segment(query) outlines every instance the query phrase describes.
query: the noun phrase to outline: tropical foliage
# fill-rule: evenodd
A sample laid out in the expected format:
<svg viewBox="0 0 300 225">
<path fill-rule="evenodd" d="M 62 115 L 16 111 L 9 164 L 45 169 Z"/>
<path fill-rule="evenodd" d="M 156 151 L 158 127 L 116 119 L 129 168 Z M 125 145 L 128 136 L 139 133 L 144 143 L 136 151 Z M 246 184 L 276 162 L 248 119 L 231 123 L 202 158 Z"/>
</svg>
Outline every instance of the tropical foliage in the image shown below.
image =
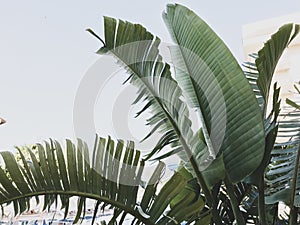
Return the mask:
<svg viewBox="0 0 300 225">
<path fill-rule="evenodd" d="M 112 55 L 127 72 L 126 82 L 137 87 L 137 97 L 133 104 L 143 104 L 143 108 L 137 113 L 137 117 L 145 111 L 150 111 L 151 115 L 147 122 L 153 129 L 144 139 L 150 138 L 153 133 L 159 132 L 161 136 L 154 148 L 142 159 L 139 151 L 134 149 L 134 144 L 130 142 L 126 145 L 121 141 L 115 142 L 110 139 L 96 138 L 93 154 L 89 155 L 88 147 L 80 140 L 76 146 L 67 140 L 65 152 L 57 141 L 52 141 L 37 145 L 38 157 L 28 148 L 30 158 L 26 159 L 20 150 L 21 162 L 17 163 L 12 154 L 7 152 L 1 153 L 5 164 L 5 168 L 0 170 L 0 204 L 12 202 L 16 213 L 22 212 L 30 207 L 30 198 L 44 195 L 44 209 L 60 200 L 63 208 L 68 212 L 69 198 L 74 195 L 79 197 L 76 223 L 84 211 L 86 198 L 96 199 L 95 212 L 100 208 L 110 207 L 114 209 L 114 214 L 109 224 L 122 224 L 128 215 L 134 217 L 132 224 L 179 224 L 184 221 L 188 224 L 262 224 L 277 224 L 284 222 L 277 215 L 279 201 L 283 201 L 292 208 L 290 224 L 297 224 L 297 219 L 299 200 L 299 180 L 298 176 L 299 158 L 299 129 L 298 110 L 288 114 L 284 111 L 280 114 L 280 90 L 275 82 L 273 89 L 273 96 L 270 96 L 272 78 L 277 64 L 283 52 L 299 32 L 299 25 L 289 24 L 282 26 L 270 39 L 258 53 L 252 55 L 254 61 L 246 63 L 244 72 L 224 43 L 207 24 L 192 11 L 182 5 L 168 5 L 163 17 L 175 45 L 170 47 L 175 75 L 171 74 L 171 65 L 164 61 L 159 52 L 160 39 L 154 36 L 141 25 L 108 17 L 104 18 L 104 41 L 91 30 L 87 30 L 100 40 L 103 46 L 96 53 Z M 160 161 L 144 189 L 139 196 L 142 173 L 145 164 L 148 159 L 161 160 L 177 153 L 181 159 L 180 168 L 161 189 L 157 188 L 164 166 Z M 196 112 L 201 125 L 194 132 L 190 115 L 191 110 Z M 278 143 L 281 137 L 287 137 L 289 141 Z M 299 107 L 294 101 L 287 100 L 293 107 Z M 279 121 L 283 117 L 293 118 Z"/>
<path fill-rule="evenodd" d="M 107 139 L 96 137 L 94 149 L 91 156 L 87 146 L 79 139 L 76 147 L 70 140 L 66 140 L 66 149 L 63 149 L 59 142 L 50 140 L 43 145 L 38 144 L 31 149 L 27 147 L 28 158 L 25 158 L 23 151 L 19 150 L 21 160 L 18 164 L 11 152 L 0 152 L 5 164 L 5 169 L 0 169 L 1 186 L 0 193 L 0 205 L 10 202 L 14 205 L 15 214 L 21 213 L 30 208 L 32 198 L 42 196 L 44 204 L 43 209 L 49 209 L 53 204 L 57 206 L 59 201 L 65 212 L 65 218 L 68 214 L 71 197 L 78 196 L 78 209 L 74 223 L 78 222 L 80 218 L 84 217 L 86 206 L 86 199 L 95 199 L 94 220 L 96 217 L 98 210 L 106 208 L 114 209 L 114 213 L 109 224 L 113 224 L 119 219 L 120 225 L 129 214 L 135 218 L 135 224 L 164 224 L 176 222 L 200 220 L 197 215 L 203 210 L 205 205 L 203 197 L 199 195 L 199 188 L 192 189 L 198 185 L 192 182 L 193 178 L 184 168 L 175 173 L 158 193 L 157 188 L 165 168 L 164 163 L 160 162 L 145 185 L 142 197 L 138 196 L 141 191 L 141 177 L 146 164 L 141 158 L 140 151 L 134 149 L 134 145 L 131 141 L 126 144 L 122 141 L 115 142 L 108 137 Z M 170 204 L 172 208 L 162 216 L 161 216 Z"/>
</svg>

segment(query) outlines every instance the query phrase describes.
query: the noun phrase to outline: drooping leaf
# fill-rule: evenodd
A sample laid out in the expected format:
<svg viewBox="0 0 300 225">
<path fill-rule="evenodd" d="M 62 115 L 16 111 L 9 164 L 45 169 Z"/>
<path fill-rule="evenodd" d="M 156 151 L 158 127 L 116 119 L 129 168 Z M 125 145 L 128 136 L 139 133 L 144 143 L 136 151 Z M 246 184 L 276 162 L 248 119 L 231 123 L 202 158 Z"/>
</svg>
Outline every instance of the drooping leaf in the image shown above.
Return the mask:
<svg viewBox="0 0 300 225">
<path fill-rule="evenodd" d="M 187 178 L 180 173 L 175 173 L 159 192 L 158 186 L 165 168 L 164 163 L 160 162 L 150 178 L 146 182 L 145 191 L 139 186 L 145 165 L 145 161 L 140 159 L 140 152 L 134 149 L 133 141 L 124 145 L 123 141 L 114 142 L 110 137 L 106 139 L 97 137 L 95 143 L 94 150 L 90 152 L 83 140 L 78 140 L 77 146 L 68 139 L 65 148 L 56 141 L 45 142 L 44 144 L 37 144 L 39 157 L 37 158 L 31 149 L 27 148 L 31 160 L 25 160 L 24 153 L 20 148 L 21 161 L 17 161 L 11 152 L 1 152 L 4 165 L 4 169 L 0 168 L 0 204 L 3 208 L 6 204 L 13 203 L 16 215 L 32 208 L 30 204 L 30 199 L 44 197 L 44 209 L 49 211 L 51 206 L 57 207 L 59 200 L 65 212 L 65 218 L 68 214 L 70 197 L 78 196 L 77 207 L 77 213 L 73 222 L 81 222 L 85 215 L 87 199 L 91 199 L 96 201 L 93 221 L 95 222 L 98 210 L 113 209 L 113 215 L 109 224 L 120 224 L 128 218 L 132 218 L 132 224 L 146 224 L 152 225 L 157 224 L 168 214 L 164 214 L 173 200 L 178 198 L 187 184 Z M 181 205 L 180 209 L 189 211 L 188 218 L 194 220 L 198 219 L 198 207 L 200 203 L 196 206 L 194 199 L 190 199 Z M 181 222 L 188 217 L 185 216 L 176 216 L 177 220 Z M 200 206 L 204 206 L 203 200 Z"/>
<path fill-rule="evenodd" d="M 164 146 L 172 144 L 172 147 L 187 145 L 186 141 L 192 136 L 190 127 L 191 123 L 188 118 L 189 114 L 185 105 L 181 100 L 181 90 L 177 84 L 171 76 L 170 70 L 170 66 L 162 61 L 162 57 L 159 54 L 158 48 L 160 40 L 156 38 L 144 28 L 140 25 L 121 21 L 117 22 L 114 18 L 104 17 L 105 29 L 105 45 L 97 53 L 109 52 L 119 60 L 122 66 L 126 69 L 129 74 L 129 81 L 133 84 L 138 87 L 138 100 L 147 102 L 143 110 L 139 114 L 149 108 L 153 114 L 148 120 L 148 124 L 152 125 L 154 130 L 159 130 L 164 134 L 154 150 L 149 155 L 149 157 L 161 150 Z"/>
</svg>

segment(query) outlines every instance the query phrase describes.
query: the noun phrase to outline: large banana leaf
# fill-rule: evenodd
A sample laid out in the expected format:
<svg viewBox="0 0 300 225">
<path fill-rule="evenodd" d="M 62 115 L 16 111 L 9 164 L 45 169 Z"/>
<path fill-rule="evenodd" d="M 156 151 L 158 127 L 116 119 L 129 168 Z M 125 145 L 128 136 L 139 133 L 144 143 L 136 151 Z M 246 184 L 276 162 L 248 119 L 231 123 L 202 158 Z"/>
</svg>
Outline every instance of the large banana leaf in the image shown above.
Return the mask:
<svg viewBox="0 0 300 225">
<path fill-rule="evenodd" d="M 12 202 L 16 214 L 29 210 L 32 197 L 38 198 L 44 196 L 44 209 L 49 209 L 51 205 L 56 206 L 59 199 L 67 217 L 71 196 L 78 196 L 77 214 L 74 222 L 78 221 L 84 215 L 86 207 L 86 198 L 95 200 L 95 217 L 99 209 L 109 208 L 114 210 L 114 214 L 111 219 L 110 224 L 121 224 L 129 214 L 134 219 L 132 224 L 165 224 L 160 221 L 173 221 L 194 220 L 199 219 L 198 215 L 205 204 L 199 193 L 192 191 L 183 193 L 186 198 L 182 198 L 182 192 L 187 187 L 189 179 L 179 173 L 175 173 L 159 192 L 157 186 L 161 178 L 165 165 L 160 162 L 148 181 L 144 190 L 139 186 L 144 167 L 144 161 L 140 159 L 140 152 L 135 150 L 132 141 L 126 145 L 122 140 L 115 143 L 112 139 L 97 138 L 92 155 L 88 149 L 86 144 L 79 140 L 77 146 L 67 139 L 65 150 L 57 141 L 46 142 L 42 145 L 37 143 L 36 150 L 28 148 L 26 154 L 19 149 L 21 159 L 17 162 L 12 152 L 0 152 L 5 165 L 0 170 L 0 201 L 1 207 Z M 168 214 L 166 210 L 172 201 L 172 209 Z"/>
<path fill-rule="evenodd" d="M 246 76 L 249 81 L 256 96 L 259 104 L 263 112 L 263 115 L 266 120 L 266 113 L 268 105 L 270 87 L 275 70 L 278 63 L 284 51 L 293 40 L 299 33 L 300 27 L 298 24 L 286 24 L 279 28 L 279 30 L 271 36 L 271 38 L 266 42 L 261 50 L 256 54 L 249 55 L 255 59 L 255 63 L 251 62 L 246 62 L 245 67 L 249 70 L 245 71 Z M 271 114 L 275 112 L 272 110 Z"/>
<path fill-rule="evenodd" d="M 255 62 L 257 69 L 259 73 L 259 76 L 257 80 L 257 85 L 259 89 L 264 100 L 265 104 L 264 108 L 268 107 L 267 106 L 269 95 L 270 86 L 271 84 L 273 75 L 275 71 L 276 66 L 282 54 L 292 40 L 296 37 L 300 30 L 300 27 L 297 23 L 296 25 L 290 24 L 286 24 L 279 29 L 276 33 L 272 35 L 270 40 L 265 43 L 263 48 L 258 52 L 258 56 Z"/>
<path fill-rule="evenodd" d="M 258 54 L 252 54 L 251 57 L 255 59 L 255 63 L 251 62 L 247 62 L 244 66 L 248 69 L 245 74 L 251 85 L 262 111 L 266 136 L 266 142 L 263 160 L 258 168 L 248 177 L 248 181 L 258 184 L 260 178 L 264 173 L 266 168 L 270 162 L 271 156 L 271 152 L 274 147 L 275 139 L 276 141 L 278 127 L 277 124 L 277 120 L 279 113 L 281 100 L 279 100 L 279 96 L 280 88 L 277 88 L 277 83 L 274 84 L 274 88 L 272 102 L 272 109 L 267 117 L 266 115 L 269 97 L 270 87 L 275 70 L 281 56 L 290 43 L 297 35 L 299 31 L 299 25 L 288 24 L 283 26 L 266 42 L 261 50 L 259 50 Z"/>
<path fill-rule="evenodd" d="M 109 52 L 119 60 L 122 66 L 126 69 L 129 74 L 128 80 L 133 84 L 138 87 L 137 99 L 134 103 L 146 101 L 144 108 L 136 114 L 139 115 L 150 107 L 152 115 L 148 120 L 148 125 L 152 125 L 153 129 L 146 138 L 150 136 L 154 131 L 159 130 L 164 134 L 157 144 L 154 150 L 148 155 L 148 159 L 167 145 L 172 145 L 172 148 L 177 152 L 184 148 L 189 149 L 188 140 L 192 138 L 191 122 L 189 119 L 189 113 L 184 102 L 180 99 L 182 95 L 181 90 L 174 79 L 171 77 L 170 66 L 162 61 L 162 57 L 159 54 L 158 47 L 160 43 L 159 38 L 156 38 L 143 27 L 141 25 L 124 22 L 120 20 L 117 22 L 114 18 L 104 17 L 105 29 L 105 45 L 97 52 L 101 54 Z"/>
<path fill-rule="evenodd" d="M 209 155 L 205 142 L 200 138 L 198 133 L 194 135 L 191 126 L 191 122 L 189 118 L 189 112 L 185 102 L 182 101 L 182 92 L 176 81 L 172 78 L 169 65 L 163 62 L 158 49 L 160 42 L 159 38 L 155 37 L 140 25 L 122 21 L 121 19 L 117 22 L 114 18 L 104 17 L 105 31 L 105 39 L 104 46 L 97 52 L 101 54 L 110 52 L 109 53 L 116 57 L 129 74 L 128 80 L 138 88 L 137 98 L 134 103 L 141 102 L 146 102 L 144 108 L 136 114 L 138 115 L 148 109 L 152 112 L 152 116 L 148 119 L 147 124 L 153 127 L 152 131 L 145 137 L 147 138 L 157 130 L 161 132 L 162 136 L 153 151 L 149 153 L 147 159 L 162 150 L 166 145 L 172 149 L 158 158 L 163 158 L 176 153 L 180 153 L 184 158 L 185 164 L 196 158 L 198 162 L 203 162 L 193 166 L 194 172 L 206 168 Z M 224 170 L 219 173 L 211 173 L 205 178 L 209 183 L 213 183 L 223 176 Z"/>
<path fill-rule="evenodd" d="M 261 178 L 265 176 L 265 169 L 270 163 L 269 169 L 273 170 L 273 163 L 275 163 L 277 167 L 281 167 L 281 162 L 277 161 L 271 163 L 269 162 L 277 158 L 272 157 L 271 151 L 278 154 L 278 150 L 282 148 L 285 145 L 275 145 L 277 150 L 273 150 L 276 138 L 281 136 L 281 131 L 286 132 L 287 130 L 283 131 L 282 126 L 279 126 L 280 133 L 278 134 L 278 117 L 280 110 L 280 105 L 281 101 L 279 97 L 280 88 L 277 88 L 277 83 L 274 84 L 274 89 L 273 93 L 272 104 L 268 104 L 270 87 L 275 69 L 282 54 L 292 40 L 295 38 L 299 31 L 299 25 L 288 24 L 283 26 L 274 34 L 271 37 L 264 45 L 262 49 L 256 54 L 249 55 L 255 60 L 255 63 L 251 62 L 244 63 L 247 70 L 245 74 L 255 94 L 262 111 L 262 116 L 264 119 L 264 124 L 266 137 L 265 138 L 265 150 L 263 160 L 259 166 L 246 180 L 254 184 L 258 185 L 260 189 L 264 190 L 264 183 L 261 182 Z M 266 207 L 268 215 L 274 215 L 274 211 L 278 210 L 278 201 L 274 200 L 276 197 L 280 196 L 280 200 L 286 194 L 290 195 L 293 181 L 291 179 L 289 184 L 285 183 L 286 190 L 285 194 L 282 191 L 278 196 L 275 192 L 281 189 L 272 188 L 272 181 L 276 176 L 270 175 L 274 172 L 277 173 L 275 167 L 273 171 L 267 173 L 267 177 L 272 179 L 267 181 L 267 198 L 266 196 L 267 203 L 275 203 Z M 272 107 L 268 116 L 266 115 L 267 109 L 271 105 Z M 278 220 L 277 216 L 271 216 L 273 220 Z M 289 196 L 289 200 L 293 199 L 293 197 Z M 258 189 L 256 192 L 256 196 L 258 196 Z M 292 137 L 290 132 L 289 137 Z M 281 188 L 285 188 L 282 185 Z"/>
<path fill-rule="evenodd" d="M 216 156 L 218 152 L 222 152 L 226 171 L 233 182 L 239 181 L 248 175 L 257 168 L 262 159 L 264 152 L 264 130 L 259 108 L 257 102 L 249 84 L 246 79 L 242 70 L 231 53 L 223 42 L 206 23 L 193 12 L 183 6 L 177 4 L 175 5 L 168 5 L 166 13 L 163 16 L 169 30 L 177 46 L 171 48 L 173 55 L 173 61 L 175 65 L 176 78 L 183 90 L 187 99 L 191 106 L 197 110 L 200 121 L 202 121 L 204 137 L 212 157 Z"/>
<path fill-rule="evenodd" d="M 261 50 L 256 54 L 249 55 L 255 60 L 255 63 L 251 62 L 244 63 L 247 70 L 245 74 L 255 94 L 263 114 L 265 131 L 266 136 L 265 139 L 265 148 L 263 160 L 259 166 L 246 180 L 258 185 L 260 177 L 264 174 L 266 168 L 270 162 L 271 156 L 271 152 L 274 147 L 275 139 L 276 141 L 278 127 L 277 124 L 277 120 L 280 110 L 280 105 L 281 101 L 279 98 L 280 88 L 277 88 L 277 83 L 274 84 L 274 88 L 271 108 L 269 115 L 266 115 L 269 97 L 270 87 L 277 63 L 279 62 L 281 56 L 292 40 L 296 37 L 299 32 L 299 25 L 287 24 L 281 27 L 280 27 L 278 31 L 272 35 L 270 39 L 266 42 Z"/>
</svg>

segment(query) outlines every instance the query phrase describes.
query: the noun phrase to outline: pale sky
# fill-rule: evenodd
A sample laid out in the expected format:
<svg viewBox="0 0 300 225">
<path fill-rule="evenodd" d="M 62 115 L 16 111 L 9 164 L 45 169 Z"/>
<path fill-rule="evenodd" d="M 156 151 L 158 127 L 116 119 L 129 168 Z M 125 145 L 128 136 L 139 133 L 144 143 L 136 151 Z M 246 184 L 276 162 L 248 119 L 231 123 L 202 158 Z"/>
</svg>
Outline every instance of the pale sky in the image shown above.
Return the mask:
<svg viewBox="0 0 300 225">
<path fill-rule="evenodd" d="M 144 1 L 133 0 L 121 1 L 112 0 L 106 1 L 60 1 L 56 0 L 46 1 L 29 0 L 23 1 L 8 1 L 0 0 L 0 25 L 1 29 L 0 54 L 0 117 L 7 119 L 7 124 L 0 127 L 0 150 L 12 149 L 14 145 L 31 144 L 51 137 L 57 139 L 74 138 L 73 119 L 73 111 L 74 99 L 80 82 L 89 69 L 99 57 L 94 53 L 100 46 L 99 42 L 85 31 L 86 28 L 92 28 L 101 35 L 103 28 L 102 17 L 105 15 L 143 24 L 148 30 L 157 35 L 165 42 L 171 42 L 161 16 L 162 12 L 169 1 L 160 0 Z M 300 1 L 294 0 L 253 0 L 249 1 L 233 0 L 223 1 L 212 0 L 206 1 L 202 0 L 186 1 L 177 0 L 177 2 L 186 5 L 207 21 L 228 45 L 240 62 L 243 62 L 242 39 L 242 25 L 266 19 L 300 11 Z M 109 111 L 105 114 L 108 118 L 102 116 L 95 118 L 97 131 L 105 136 L 113 128 L 107 128 L 111 122 L 105 123 L 110 120 Z M 103 106 L 95 106 L 97 112 L 103 110 Z M 133 130 L 140 125 L 131 125 Z M 115 100 L 105 99 L 108 103 Z"/>
</svg>

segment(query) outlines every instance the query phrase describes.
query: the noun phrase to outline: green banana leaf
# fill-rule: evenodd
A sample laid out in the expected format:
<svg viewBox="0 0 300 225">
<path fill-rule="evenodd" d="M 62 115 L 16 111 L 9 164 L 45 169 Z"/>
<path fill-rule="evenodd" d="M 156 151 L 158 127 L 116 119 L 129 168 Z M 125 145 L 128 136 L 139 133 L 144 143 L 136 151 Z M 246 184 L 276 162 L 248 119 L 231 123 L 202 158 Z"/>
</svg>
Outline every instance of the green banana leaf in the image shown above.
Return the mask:
<svg viewBox="0 0 300 225">
<path fill-rule="evenodd" d="M 153 158 L 154 155 L 159 153 L 163 148 L 168 147 L 169 151 L 161 155 L 156 157 L 156 159 L 161 159 L 173 154 L 179 153 L 185 158 L 184 162 L 189 164 L 191 158 L 195 158 L 200 162 L 205 162 L 209 157 L 209 153 L 206 145 L 203 140 L 198 138 L 198 133 L 194 135 L 189 117 L 189 111 L 184 101 L 182 101 L 182 92 L 176 81 L 171 77 L 170 67 L 167 63 L 163 62 L 158 48 L 161 40 L 155 37 L 140 25 L 120 20 L 117 22 L 114 18 L 104 17 L 105 39 L 104 46 L 97 52 L 100 54 L 112 54 L 126 70 L 129 75 L 128 81 L 138 88 L 137 97 L 134 103 L 141 102 L 145 102 L 145 107 L 136 115 L 139 115 L 149 108 L 152 115 L 147 121 L 147 125 L 152 126 L 152 131 L 145 138 L 150 137 L 157 129 L 162 135 L 156 146 L 148 155 L 146 159 Z M 205 178 L 212 184 L 224 176 L 224 170 L 219 173 L 215 173 Z M 203 163 L 193 170 L 204 170 L 207 166 Z"/>
<path fill-rule="evenodd" d="M 223 42 L 207 24 L 192 11 L 181 5 L 176 4 L 174 5 L 168 5 L 163 17 L 174 41 L 177 46 L 171 48 L 171 53 L 173 53 L 173 61 L 175 65 L 176 79 L 182 88 L 186 98 L 192 108 L 197 110 L 202 125 L 205 141 L 207 144 L 210 155 L 214 157 L 221 153 L 223 154 L 224 163 L 226 171 L 233 182 L 238 182 L 248 175 L 257 168 L 263 157 L 264 151 L 264 132 L 263 125 L 258 104 L 248 82 L 241 68 L 229 50 Z"/>
</svg>

